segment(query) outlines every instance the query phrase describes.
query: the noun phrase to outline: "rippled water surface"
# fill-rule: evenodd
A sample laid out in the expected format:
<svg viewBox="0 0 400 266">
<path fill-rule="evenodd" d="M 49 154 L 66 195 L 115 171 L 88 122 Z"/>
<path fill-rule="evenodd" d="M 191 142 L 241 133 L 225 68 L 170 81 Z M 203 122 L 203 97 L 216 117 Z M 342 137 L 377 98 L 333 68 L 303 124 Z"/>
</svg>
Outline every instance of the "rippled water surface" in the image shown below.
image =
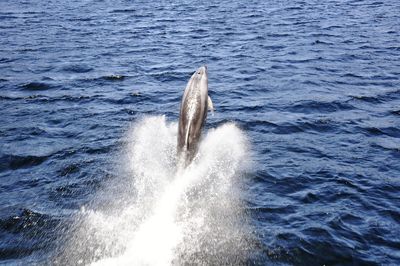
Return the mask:
<svg viewBox="0 0 400 266">
<path fill-rule="evenodd" d="M 400 3 L 396 1 L 312 1 L 154 1 L 16 1 L 2 0 L 0 7 L 0 264 L 89 264 L 95 262 L 101 265 L 165 264 L 330 265 L 400 264 Z M 176 125 L 182 92 L 192 73 L 203 64 L 208 65 L 210 94 L 216 109 L 215 114 L 208 116 L 200 158 L 189 172 L 174 176 L 174 153 L 176 142 Z"/>
</svg>

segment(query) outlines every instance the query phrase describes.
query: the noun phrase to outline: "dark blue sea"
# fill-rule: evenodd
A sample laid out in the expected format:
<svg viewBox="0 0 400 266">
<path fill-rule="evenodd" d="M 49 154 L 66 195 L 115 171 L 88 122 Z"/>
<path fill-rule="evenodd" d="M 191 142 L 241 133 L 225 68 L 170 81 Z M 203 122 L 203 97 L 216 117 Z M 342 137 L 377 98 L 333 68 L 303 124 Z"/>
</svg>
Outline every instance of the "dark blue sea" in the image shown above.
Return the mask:
<svg viewBox="0 0 400 266">
<path fill-rule="evenodd" d="M 84 1 L 0 0 L 0 265 L 400 265 L 400 2 L 396 0 L 264 1 L 191 1 Z M 216 111 L 208 114 L 198 155 L 190 166 L 182 172 L 176 170 L 176 144 L 179 107 L 184 88 L 193 72 L 202 65 L 208 65 L 209 93 Z"/>
</svg>

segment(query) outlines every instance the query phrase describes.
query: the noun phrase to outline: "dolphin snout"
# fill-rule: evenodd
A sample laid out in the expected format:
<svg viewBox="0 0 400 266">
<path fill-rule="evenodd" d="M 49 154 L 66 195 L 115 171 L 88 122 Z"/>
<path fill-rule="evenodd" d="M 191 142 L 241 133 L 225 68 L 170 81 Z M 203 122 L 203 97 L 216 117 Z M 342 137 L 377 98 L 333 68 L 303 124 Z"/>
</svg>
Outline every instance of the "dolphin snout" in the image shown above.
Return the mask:
<svg viewBox="0 0 400 266">
<path fill-rule="evenodd" d="M 199 74 L 206 74 L 207 72 L 207 66 L 205 65 L 201 67 L 200 67 L 197 72 Z"/>
</svg>

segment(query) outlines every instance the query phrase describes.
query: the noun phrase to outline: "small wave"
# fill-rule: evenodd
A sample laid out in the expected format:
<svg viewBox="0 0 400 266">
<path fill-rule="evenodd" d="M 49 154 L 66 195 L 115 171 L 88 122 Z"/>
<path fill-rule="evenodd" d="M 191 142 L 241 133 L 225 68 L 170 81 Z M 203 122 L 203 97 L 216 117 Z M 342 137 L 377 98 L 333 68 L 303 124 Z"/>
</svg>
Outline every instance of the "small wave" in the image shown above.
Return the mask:
<svg viewBox="0 0 400 266">
<path fill-rule="evenodd" d="M 357 100 L 365 102 L 377 104 L 378 103 L 382 103 L 383 101 L 377 97 L 373 96 L 359 95 L 351 95 L 350 97 L 356 100 Z"/>
<path fill-rule="evenodd" d="M 130 13 L 138 11 L 135 9 L 124 8 L 126 9 L 116 9 L 111 11 L 111 13 Z"/>
<path fill-rule="evenodd" d="M 338 232 L 337 235 L 341 236 L 341 241 L 345 245 L 349 246 L 360 245 L 366 245 L 367 243 L 360 231 L 354 228 L 359 227 L 354 223 L 358 222 L 362 224 L 365 221 L 359 217 L 345 212 L 345 213 L 337 215 L 328 222 L 329 227 L 336 232 Z"/>
<path fill-rule="evenodd" d="M 379 213 L 384 217 L 391 217 L 394 222 L 396 223 L 400 223 L 400 211 L 399 211 L 395 209 L 384 209 L 379 211 Z"/>
<path fill-rule="evenodd" d="M 301 154 L 302 153 L 306 153 L 317 158 L 329 158 L 331 157 L 327 154 L 321 149 L 316 148 L 312 147 L 299 147 L 293 146 L 291 147 L 287 147 L 288 151 L 290 151 Z"/>
<path fill-rule="evenodd" d="M 81 21 L 85 22 L 87 21 L 91 21 L 94 19 L 90 17 L 80 17 L 76 18 L 78 17 L 74 17 L 67 20 L 70 21 L 74 21 L 72 22 Z"/>
<path fill-rule="evenodd" d="M 41 164 L 49 158 L 49 156 L 34 156 L 30 155 L 26 156 L 10 155 L 3 155 L 0 159 L 0 171 L 10 170 L 14 170 L 22 168 L 26 168 L 39 165 Z"/>
<path fill-rule="evenodd" d="M 301 10 L 304 8 L 300 6 L 291 6 L 283 8 L 283 10 L 288 11 L 297 10 Z"/>
<path fill-rule="evenodd" d="M 343 77 L 354 78 L 361 79 L 365 79 L 365 77 L 363 76 L 352 73 L 347 73 L 343 75 L 340 76 Z"/>
<path fill-rule="evenodd" d="M 107 76 L 103 76 L 102 79 L 112 81 L 121 81 L 125 79 L 126 77 L 127 76 L 119 75 L 109 75 Z"/>
<path fill-rule="evenodd" d="M 44 215 L 41 214 L 33 211 L 29 209 L 23 209 L 20 213 L 4 219 L 0 219 L 0 228 L 7 231 L 12 232 L 18 233 L 22 230 L 27 230 L 31 229 L 29 227 L 40 225 L 38 226 L 43 225 L 43 221 Z"/>
<path fill-rule="evenodd" d="M 301 203 L 302 202 L 306 204 L 308 204 L 313 203 L 319 200 L 319 197 L 315 194 L 311 192 L 306 193 L 301 199 Z"/>
<path fill-rule="evenodd" d="M 7 100 L 14 101 L 19 100 L 22 98 L 20 97 L 12 97 L 0 95 L 0 100 Z"/>
<path fill-rule="evenodd" d="M 341 36 L 329 33 L 318 32 L 314 32 L 314 33 L 309 34 L 310 36 L 315 37 L 321 37 L 336 38 L 340 38 Z"/>
<path fill-rule="evenodd" d="M 350 95 L 349 97 L 353 98 L 351 99 L 367 102 L 376 104 L 381 103 L 388 101 L 399 99 L 399 90 L 395 89 L 396 90 L 388 90 L 383 92 L 379 92 L 375 95 Z M 393 77 L 381 77 L 380 75 L 379 79 L 386 80 L 386 79 L 390 79 Z"/>
<path fill-rule="evenodd" d="M 186 80 L 186 73 L 177 72 L 171 71 L 164 71 L 166 72 L 162 72 L 151 74 L 152 77 L 159 81 L 164 82 L 177 81 L 181 81 Z M 189 76 L 188 74 L 187 76 Z"/>
<path fill-rule="evenodd" d="M 274 38 L 278 38 L 289 37 L 292 35 L 289 33 L 267 33 L 266 36 Z"/>
<path fill-rule="evenodd" d="M 309 100 L 305 101 L 301 101 L 294 104 L 287 108 L 288 111 L 299 113 L 307 113 L 305 114 L 318 112 L 321 113 L 330 113 L 339 111 L 348 110 L 354 109 L 354 107 L 348 103 L 344 102 L 336 101 L 328 102 L 324 102 Z"/>
<path fill-rule="evenodd" d="M 104 154 L 109 153 L 116 145 L 114 144 L 110 144 L 112 145 L 107 145 L 94 148 L 95 147 L 86 147 L 82 148 L 82 151 L 88 154 Z"/>
<path fill-rule="evenodd" d="M 64 176 L 72 174 L 80 171 L 80 168 L 78 164 L 70 164 L 59 170 L 59 174 L 60 176 Z"/>
<path fill-rule="evenodd" d="M 308 236 L 309 237 L 322 238 L 332 238 L 332 236 L 329 231 L 323 228 L 319 227 L 308 227 L 302 230 L 303 235 L 304 234 Z"/>
<path fill-rule="evenodd" d="M 0 63 L 8 63 L 12 62 L 16 60 L 15 58 L 0 58 Z M 1 78 L 0 80 L 2 81 L 6 81 L 8 80 L 4 79 Z"/>
<path fill-rule="evenodd" d="M 279 61 L 274 61 L 280 64 L 275 64 L 270 66 L 270 69 L 297 69 L 297 67 L 291 64 L 284 64 L 283 62 Z"/>
<path fill-rule="evenodd" d="M 331 26 L 322 27 L 323 31 L 324 30 L 330 31 L 328 30 L 338 29 L 342 28 L 342 26 L 336 25 L 329 25 Z"/>
<path fill-rule="evenodd" d="M 254 105 L 244 106 L 242 105 L 234 108 L 235 111 L 245 111 L 252 112 L 256 111 L 261 110 L 265 107 L 263 104 L 256 104 Z M 246 96 L 246 93 L 244 92 L 237 92 L 234 94 L 238 95 L 238 99 L 239 98 L 243 96 Z"/>
<path fill-rule="evenodd" d="M 381 135 L 386 135 L 391 137 L 400 138 L 400 129 L 399 129 L 395 127 L 360 127 L 363 132 L 368 135 L 376 135 L 374 136 Z"/>
<path fill-rule="evenodd" d="M 357 226 L 363 221 L 363 219 L 355 214 L 351 213 L 343 213 L 340 218 L 344 223 L 351 224 Z"/>
<path fill-rule="evenodd" d="M 400 94 L 400 90 L 398 89 L 390 91 L 387 92 L 383 95 L 381 97 L 387 100 L 390 100 L 399 99 Z"/>
<path fill-rule="evenodd" d="M 271 206 L 265 207 L 267 206 L 262 207 L 258 207 L 250 209 L 253 211 L 264 213 L 284 214 L 290 214 L 295 213 L 296 207 L 289 205 L 284 205 L 282 206 Z"/>
<path fill-rule="evenodd" d="M 33 252 L 37 250 L 44 250 L 55 244 L 51 242 L 54 240 L 49 236 L 49 232 L 53 232 L 60 223 L 60 219 L 25 208 L 16 210 L 13 208 L 0 209 L 0 211 L 3 215 L 6 212 L 8 216 L 0 218 L 0 229 L 2 240 L 7 244 L 2 246 L 0 249 L 0 257 L 4 263 L 6 259 L 10 259 L 19 258 L 30 255 Z"/>
<path fill-rule="evenodd" d="M 375 1 L 377 2 L 374 2 L 367 4 L 369 6 L 376 7 L 380 6 L 384 4 L 384 2 L 379 1 Z"/>
<path fill-rule="evenodd" d="M 390 111 L 391 114 L 398 115 L 400 116 L 400 109 L 398 110 L 394 110 Z"/>
<path fill-rule="evenodd" d="M 358 191 L 359 192 L 366 192 L 366 189 L 358 185 L 354 182 L 347 178 L 345 178 L 341 177 L 343 178 L 338 178 L 334 181 L 337 183 L 345 186 L 351 189 L 354 189 Z"/>
<path fill-rule="evenodd" d="M 82 193 L 79 193 L 75 192 L 79 189 L 79 185 L 77 183 L 73 183 L 71 184 L 59 186 L 54 189 L 50 195 L 50 198 L 53 199 L 58 199 L 61 197 L 70 197 L 76 195 L 82 196 Z"/>
<path fill-rule="evenodd" d="M 11 13 L 7 14 L 8 13 L 3 14 L 5 13 L 1 14 L 0 15 L 0 20 L 5 20 L 16 19 L 19 17 L 17 16 L 16 16 Z"/>
<path fill-rule="evenodd" d="M 236 119 L 236 122 L 242 127 L 247 130 L 252 130 L 265 133 L 270 132 L 270 130 L 278 127 L 278 125 L 269 121 L 263 120 L 249 120 L 251 121 Z"/>
<path fill-rule="evenodd" d="M 314 119 L 316 120 L 300 121 L 296 122 L 296 123 L 299 127 L 304 129 L 304 131 L 308 131 L 308 132 L 312 131 L 321 133 L 332 132 L 336 131 L 339 128 L 338 123 L 333 121 L 329 119 Z"/>
<path fill-rule="evenodd" d="M 53 86 L 49 84 L 41 82 L 32 82 L 22 85 L 22 87 L 24 90 L 35 91 L 39 91 L 48 90 L 53 88 Z"/>
<path fill-rule="evenodd" d="M 91 101 L 96 99 L 99 97 L 98 95 L 92 96 L 79 95 L 75 96 L 69 95 L 65 95 L 54 97 L 50 97 L 42 95 L 32 95 L 22 98 L 24 99 L 39 102 L 55 102 L 59 101 L 74 102 L 78 102 Z M 15 98 L 15 100 L 22 99 L 20 98 Z"/>
<path fill-rule="evenodd" d="M 82 64 L 75 64 L 73 65 L 69 65 L 62 68 L 62 70 L 67 71 L 65 72 L 81 73 L 85 73 L 89 72 L 93 70 L 94 69 L 86 65 Z"/>
<path fill-rule="evenodd" d="M 280 230 L 276 233 L 274 241 L 272 243 L 271 247 L 264 247 L 264 252 L 267 258 L 277 262 L 278 265 L 284 264 L 297 265 L 332 265 L 353 263 L 367 265 L 372 265 L 367 261 L 354 258 L 354 253 L 351 248 L 352 247 L 336 245 L 333 236 L 331 236 L 328 230 L 322 228 L 310 227 L 302 233 L 297 233 L 293 231 L 284 231 Z M 313 232 L 316 236 L 313 238 L 305 238 L 304 235 L 308 232 Z M 291 243 L 297 243 L 294 247 Z M 318 236 L 318 233 L 323 234 Z M 265 263 L 259 263 L 263 265 Z"/>
<path fill-rule="evenodd" d="M 313 42 L 312 45 L 332 45 L 333 43 L 325 41 L 319 40 L 317 40 Z"/>
<path fill-rule="evenodd" d="M 148 100 L 150 100 L 150 97 L 141 93 L 137 91 L 131 93 L 125 97 L 118 99 L 113 98 L 109 98 L 105 99 L 105 101 L 110 103 L 119 105 L 130 104 L 136 103 Z"/>
<path fill-rule="evenodd" d="M 399 157 L 400 153 L 400 144 L 399 144 L 395 142 L 381 141 L 377 141 L 373 143 L 372 142 L 371 146 L 374 147 L 392 152 L 394 156 Z"/>
<path fill-rule="evenodd" d="M 288 122 L 289 123 L 284 123 L 277 125 L 277 126 L 272 132 L 276 134 L 289 134 L 301 132 L 304 132 L 304 130 L 301 126 L 296 123 L 292 123 Z"/>
</svg>

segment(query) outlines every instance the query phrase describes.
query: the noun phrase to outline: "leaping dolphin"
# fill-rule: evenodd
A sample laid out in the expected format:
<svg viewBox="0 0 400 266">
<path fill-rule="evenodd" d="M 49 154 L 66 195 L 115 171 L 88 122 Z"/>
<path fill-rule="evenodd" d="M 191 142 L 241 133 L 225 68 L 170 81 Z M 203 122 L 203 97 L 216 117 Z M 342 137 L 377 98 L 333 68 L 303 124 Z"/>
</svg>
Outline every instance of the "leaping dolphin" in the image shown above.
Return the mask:
<svg viewBox="0 0 400 266">
<path fill-rule="evenodd" d="M 181 166 L 187 166 L 192 161 L 196 154 L 198 149 L 198 143 L 201 135 L 201 131 L 206 119 L 208 109 L 213 110 L 213 105 L 211 99 L 208 95 L 208 79 L 207 68 L 206 66 L 202 66 L 192 75 L 188 83 L 184 92 L 180 108 L 180 112 L 178 130 L 177 148 L 178 162 Z"/>
</svg>

